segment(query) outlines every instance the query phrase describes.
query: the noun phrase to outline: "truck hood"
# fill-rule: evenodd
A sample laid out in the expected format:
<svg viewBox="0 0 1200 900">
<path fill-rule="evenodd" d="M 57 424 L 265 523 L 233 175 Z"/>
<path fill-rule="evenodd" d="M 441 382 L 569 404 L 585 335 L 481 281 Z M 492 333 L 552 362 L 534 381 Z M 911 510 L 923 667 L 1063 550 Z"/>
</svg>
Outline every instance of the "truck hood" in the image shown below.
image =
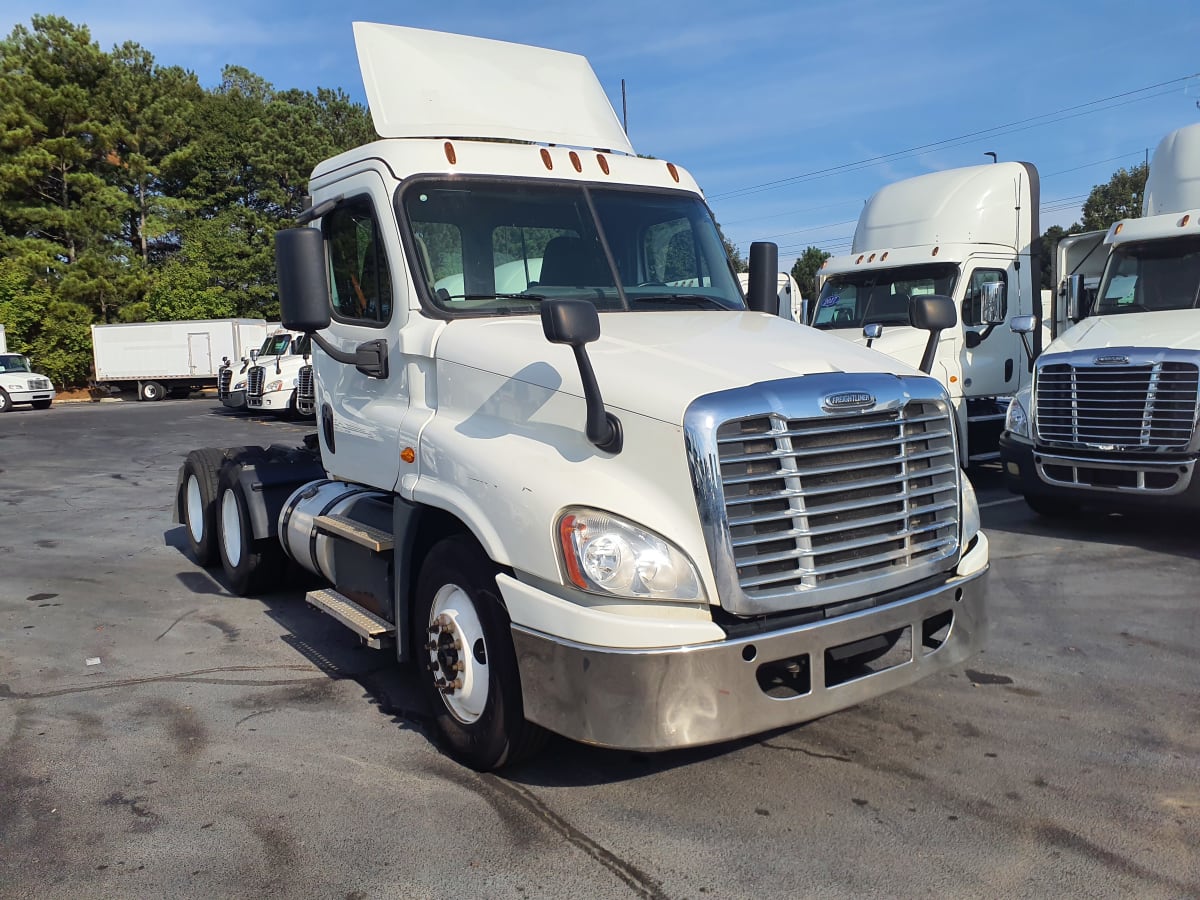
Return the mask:
<svg viewBox="0 0 1200 900">
<path fill-rule="evenodd" d="M 686 409 L 698 396 L 751 384 L 818 373 L 861 372 L 913 375 L 913 369 L 880 353 L 843 341 L 836 341 L 814 329 L 762 313 L 738 311 L 707 311 L 703 312 L 661 312 L 607 313 L 600 315 L 601 337 L 587 348 L 606 406 L 681 425 Z M 441 333 L 434 351 L 437 359 L 488 372 L 547 389 L 582 396 L 582 387 L 571 348 L 546 341 L 539 316 L 452 320 Z"/>
<path fill-rule="evenodd" d="M 909 326 L 885 326 L 882 337 L 872 343 L 871 350 L 881 352 L 914 368 L 918 367 L 928 339 L 928 333 Z M 836 329 L 823 332 L 866 348 L 866 340 L 860 329 Z M 952 332 L 948 331 L 942 335 L 942 341 L 949 340 Z"/>
<path fill-rule="evenodd" d="M 1189 309 L 1089 317 L 1066 331 L 1045 350 L 1045 354 L 1117 347 L 1169 348 L 1200 350 L 1200 310 Z"/>
</svg>

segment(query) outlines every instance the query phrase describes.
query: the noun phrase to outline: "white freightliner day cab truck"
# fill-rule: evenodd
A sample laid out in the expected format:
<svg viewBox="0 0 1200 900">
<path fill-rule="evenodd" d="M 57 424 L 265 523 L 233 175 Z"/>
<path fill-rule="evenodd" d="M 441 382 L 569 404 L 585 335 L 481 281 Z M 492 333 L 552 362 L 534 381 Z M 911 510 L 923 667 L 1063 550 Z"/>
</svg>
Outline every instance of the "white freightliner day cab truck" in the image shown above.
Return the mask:
<svg viewBox="0 0 1200 900">
<path fill-rule="evenodd" d="M 828 259 L 820 271 L 822 286 L 818 300 L 810 306 L 811 323 L 817 328 L 869 346 L 916 366 L 924 349 L 924 334 L 909 324 L 908 302 L 911 297 L 937 294 L 951 296 L 959 308 L 959 325 L 941 336 L 932 372 L 948 388 L 959 419 L 963 465 L 996 459 L 1008 400 L 1031 376 L 1020 338 L 1003 324 L 1015 317 L 1031 315 L 1042 317 L 1038 224 L 1039 180 L 1035 167 L 1028 163 L 1006 162 L 934 172 L 889 184 L 869 198 L 858 221 L 850 255 Z"/>
<path fill-rule="evenodd" d="M 1200 447 L 1198 400 L 1200 396 L 1200 123 L 1177 130 L 1163 138 L 1152 157 L 1143 202 L 1143 217 L 1118 221 L 1105 233 L 1105 265 L 1094 296 L 1090 294 L 1082 252 L 1074 264 L 1060 255 L 1059 271 L 1065 278 L 1069 326 L 1037 357 L 1033 384 L 1021 390 L 1011 401 L 1001 446 L 1005 481 L 1038 512 L 1045 515 L 1072 513 L 1082 506 L 1200 509 L 1200 482 L 1194 478 Z M 1027 320 L 1012 323 L 1016 332 L 1025 332 L 1035 324 Z"/>
<path fill-rule="evenodd" d="M 305 598 L 377 646 L 416 663 L 444 747 L 469 766 L 492 770 L 533 752 L 547 729 L 587 743 L 650 750 L 713 743 L 811 719 L 905 685 L 966 659 L 984 640 L 988 549 L 972 488 L 959 468 L 950 402 L 939 382 L 893 360 L 764 312 L 777 305 L 775 245 L 752 247 L 752 287 L 745 301 L 696 181 L 673 163 L 636 157 L 587 60 L 569 53 L 406 28 L 355 23 L 355 37 L 378 141 L 317 165 L 302 226 L 276 235 L 283 325 L 312 336 L 318 434 L 303 447 L 204 449 L 190 452 L 180 471 L 176 510 L 197 560 L 219 565 L 234 592 L 251 592 L 277 574 L 285 556 L 331 583 Z M 516 259 L 541 259 L 536 279 L 498 291 L 495 272 Z M 934 341 L 954 309 L 931 302 L 921 306 Z M 682 256 L 691 271 L 665 271 L 665 260 Z"/>
<path fill-rule="evenodd" d="M 28 358 L 20 354 L 10 353 L 0 350 L 0 413 L 10 412 L 15 405 L 29 404 L 36 409 L 47 409 L 51 407 L 56 394 L 52 381 L 44 375 L 34 372 Z"/>
<path fill-rule="evenodd" d="M 169 394 L 180 396 L 208 387 L 218 387 L 222 358 L 238 359 L 260 345 L 266 337 L 266 321 L 251 319 L 217 319 L 92 325 L 95 380 L 100 385 L 135 388 L 140 401 L 159 401 Z"/>
<path fill-rule="evenodd" d="M 311 373 L 309 362 L 311 341 L 308 336 L 279 328 L 270 335 L 251 366 L 246 370 L 245 401 L 247 409 L 272 412 L 278 414 L 311 415 L 311 407 L 302 412 L 298 407 L 299 396 L 297 389 L 301 372 L 306 368 Z"/>
</svg>

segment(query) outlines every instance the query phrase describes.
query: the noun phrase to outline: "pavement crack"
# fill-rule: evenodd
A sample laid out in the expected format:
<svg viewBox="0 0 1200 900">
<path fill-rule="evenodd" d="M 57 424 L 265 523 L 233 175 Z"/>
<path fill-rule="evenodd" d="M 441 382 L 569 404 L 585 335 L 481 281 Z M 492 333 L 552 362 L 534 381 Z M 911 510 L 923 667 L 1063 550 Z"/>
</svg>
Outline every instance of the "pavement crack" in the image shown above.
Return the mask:
<svg viewBox="0 0 1200 900">
<path fill-rule="evenodd" d="M 279 666 L 230 666 L 196 670 L 188 672 L 121 680 L 40 692 L 14 692 L 9 684 L 0 683 L 0 700 L 17 700 L 40 699 L 105 690 L 118 689 L 152 683 L 173 682 L 192 682 L 216 684 L 260 686 L 275 686 L 327 681 L 330 677 L 338 681 L 347 676 L 324 673 L 319 678 L 262 680 L 258 679 L 228 679 L 208 678 L 204 676 L 224 673 L 281 671 L 316 672 L 321 671 L 312 666 L 283 665 Z"/>
<path fill-rule="evenodd" d="M 652 900 L 668 900 L 668 896 L 663 890 L 659 882 L 636 866 L 613 853 L 554 812 L 531 791 L 524 787 L 493 775 L 482 775 L 481 779 L 486 785 L 531 813 L 577 848 L 608 870 L 631 889 L 636 896 Z"/>
<path fill-rule="evenodd" d="M 842 755 L 821 753 L 804 748 L 773 743 L 769 741 L 759 741 L 760 745 L 772 749 L 798 753 L 814 758 L 821 759 L 828 759 L 843 762 L 854 762 L 850 758 Z"/>
<path fill-rule="evenodd" d="M 198 611 L 194 609 L 184 613 L 177 618 L 159 635 L 155 639 L 156 642 L 163 637 L 182 620 L 188 616 Z"/>
</svg>

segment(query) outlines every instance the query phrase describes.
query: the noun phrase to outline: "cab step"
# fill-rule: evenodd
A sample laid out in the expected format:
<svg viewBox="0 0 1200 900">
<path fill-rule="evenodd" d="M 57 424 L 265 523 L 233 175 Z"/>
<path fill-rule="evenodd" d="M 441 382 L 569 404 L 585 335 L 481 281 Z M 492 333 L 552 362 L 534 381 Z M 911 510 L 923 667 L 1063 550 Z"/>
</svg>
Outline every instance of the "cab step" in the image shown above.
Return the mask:
<svg viewBox="0 0 1200 900">
<path fill-rule="evenodd" d="M 318 515 L 313 522 L 319 532 L 342 538 L 377 553 L 392 551 L 394 544 L 393 536 L 388 532 L 340 515 Z"/>
<path fill-rule="evenodd" d="M 360 636 L 369 648 L 380 649 L 394 641 L 396 632 L 394 625 L 351 600 L 334 589 L 327 588 L 307 592 L 305 599 L 307 603 L 326 613 Z"/>
</svg>

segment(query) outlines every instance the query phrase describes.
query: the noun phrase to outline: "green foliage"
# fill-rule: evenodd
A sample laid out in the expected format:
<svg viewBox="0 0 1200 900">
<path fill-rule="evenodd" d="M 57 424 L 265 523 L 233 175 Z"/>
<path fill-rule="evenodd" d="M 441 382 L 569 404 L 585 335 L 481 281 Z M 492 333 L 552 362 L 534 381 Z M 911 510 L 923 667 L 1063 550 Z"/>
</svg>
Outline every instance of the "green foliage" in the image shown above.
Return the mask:
<svg viewBox="0 0 1200 900">
<path fill-rule="evenodd" d="M 90 323 L 240 316 L 278 318 L 273 248 L 275 231 L 290 224 L 301 209 L 310 173 L 319 161 L 376 138 L 369 113 L 340 90 L 280 91 L 247 68 L 228 65 L 217 88 L 203 89 L 192 72 L 157 65 L 149 51 L 130 41 L 103 52 L 85 27 L 57 16 L 33 16 L 29 27 L 18 25 L 0 45 L 0 317 L 13 349 L 35 353 L 44 370 L 58 381 L 84 382 L 90 363 Z"/>
<path fill-rule="evenodd" d="M 1106 230 L 1114 223 L 1122 219 L 1140 217 L 1145 186 L 1148 175 L 1148 166 L 1144 163 L 1131 169 L 1119 168 L 1107 183 L 1094 186 L 1082 208 L 1081 224 L 1083 231 Z"/>
<path fill-rule="evenodd" d="M 725 236 L 718 222 L 717 228 L 722 242 L 735 272 L 740 273 L 748 271 L 748 262 L 741 256 L 740 249 Z"/>
<path fill-rule="evenodd" d="M 824 262 L 830 257 L 829 253 L 814 246 L 809 246 L 795 262 L 791 270 L 791 274 L 798 286 L 802 296 L 811 300 L 816 298 L 819 292 L 817 285 L 817 275 Z"/>
</svg>

